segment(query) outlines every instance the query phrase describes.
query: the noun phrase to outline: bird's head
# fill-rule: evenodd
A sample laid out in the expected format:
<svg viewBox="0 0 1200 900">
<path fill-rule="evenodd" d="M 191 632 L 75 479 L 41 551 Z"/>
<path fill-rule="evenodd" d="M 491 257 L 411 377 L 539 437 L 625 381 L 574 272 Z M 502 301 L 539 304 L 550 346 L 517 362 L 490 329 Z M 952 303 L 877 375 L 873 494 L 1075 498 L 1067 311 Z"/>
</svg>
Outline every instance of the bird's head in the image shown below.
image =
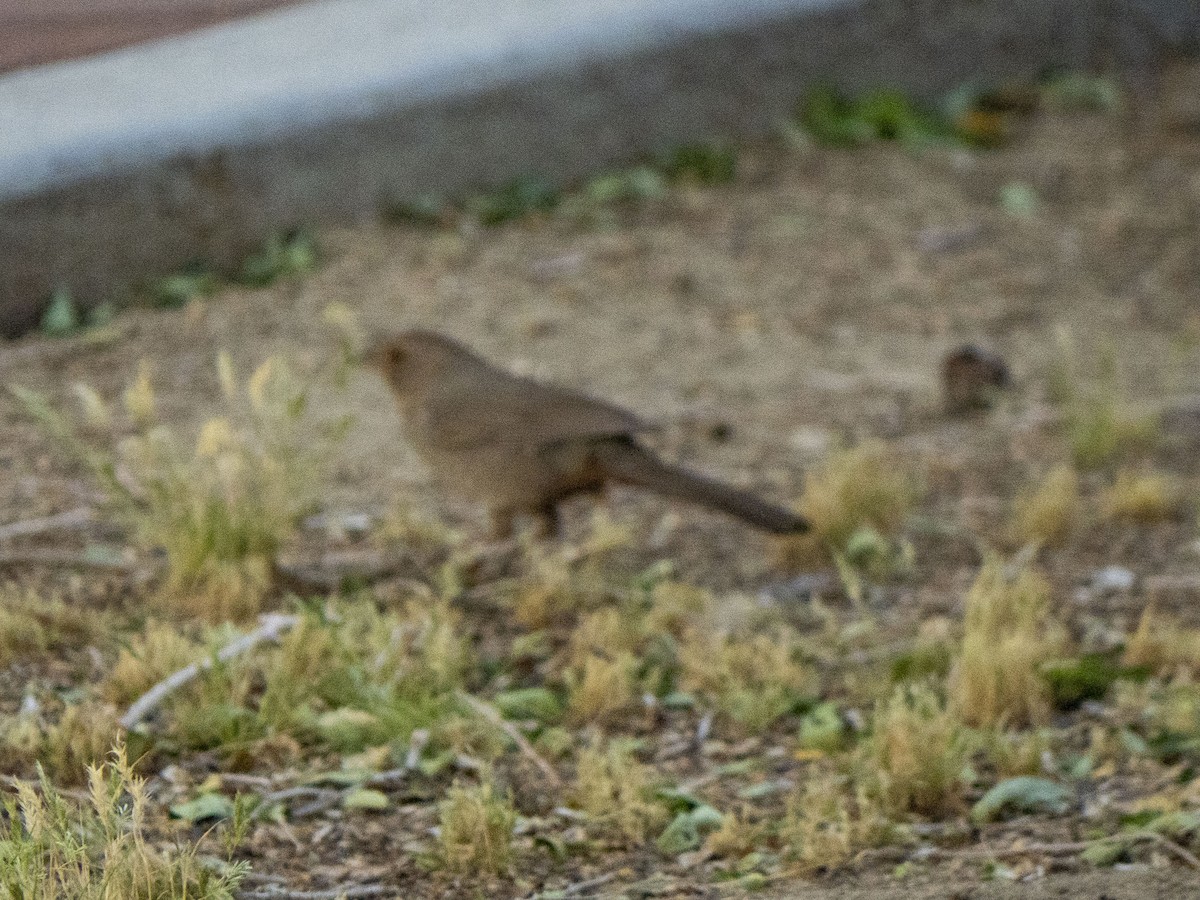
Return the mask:
<svg viewBox="0 0 1200 900">
<path fill-rule="evenodd" d="M 437 380 L 448 376 L 456 369 L 475 360 L 474 355 L 459 343 L 444 335 L 429 330 L 410 330 L 402 332 L 377 336 L 369 344 L 362 358 L 363 364 L 379 373 L 396 393 L 402 396 L 420 392 Z"/>
</svg>

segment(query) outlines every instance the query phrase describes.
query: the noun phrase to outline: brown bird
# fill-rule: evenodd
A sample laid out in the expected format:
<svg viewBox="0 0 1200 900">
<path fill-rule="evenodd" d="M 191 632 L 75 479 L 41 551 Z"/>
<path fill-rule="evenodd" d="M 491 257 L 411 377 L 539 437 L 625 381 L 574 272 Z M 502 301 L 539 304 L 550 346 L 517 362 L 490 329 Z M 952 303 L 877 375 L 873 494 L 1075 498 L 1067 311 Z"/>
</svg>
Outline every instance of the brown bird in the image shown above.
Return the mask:
<svg viewBox="0 0 1200 900">
<path fill-rule="evenodd" d="M 771 533 L 802 533 L 810 527 L 805 518 L 746 492 L 666 462 L 635 439 L 650 427 L 629 411 L 575 391 L 524 378 L 495 367 L 458 342 L 432 331 L 412 330 L 377 341 L 367 353 L 366 362 L 381 373 L 395 394 L 411 443 L 439 480 L 463 498 L 484 502 L 489 511 L 496 536 L 512 535 L 518 514 L 533 515 L 543 530 L 558 530 L 558 503 L 578 494 L 599 494 L 609 483 L 642 487 L 661 495 L 718 510 Z"/>
<path fill-rule="evenodd" d="M 999 392 L 1012 386 L 1012 379 L 1008 366 L 1000 356 L 972 344 L 966 344 L 947 354 L 942 364 L 943 397 L 946 412 L 951 415 L 959 415 L 992 406 Z"/>
</svg>

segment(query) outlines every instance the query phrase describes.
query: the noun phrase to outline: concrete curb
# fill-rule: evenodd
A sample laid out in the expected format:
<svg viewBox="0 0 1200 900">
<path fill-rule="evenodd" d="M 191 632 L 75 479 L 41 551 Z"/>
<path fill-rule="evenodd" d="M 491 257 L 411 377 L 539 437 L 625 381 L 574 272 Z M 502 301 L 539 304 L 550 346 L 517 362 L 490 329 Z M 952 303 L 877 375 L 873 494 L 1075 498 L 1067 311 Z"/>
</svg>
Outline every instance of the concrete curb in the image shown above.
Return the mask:
<svg viewBox="0 0 1200 900">
<path fill-rule="evenodd" d="M 559 182 L 696 139 L 762 133 L 792 110 L 798 97 L 816 82 L 832 82 L 852 91 L 885 84 L 928 96 L 969 79 L 1023 75 L 1050 66 L 1081 67 L 1100 60 L 1149 61 L 1166 45 L 1197 42 L 1200 7 L 1194 0 L 721 0 L 461 0 L 441 5 L 419 0 L 325 0 L 83 60 L 14 73 L 0 79 L 0 330 L 10 336 L 35 324 L 50 292 L 65 285 L 84 303 L 115 297 L 140 281 L 199 258 L 230 266 L 271 232 L 299 225 L 358 220 L 429 193 L 460 195 L 531 174 Z"/>
</svg>

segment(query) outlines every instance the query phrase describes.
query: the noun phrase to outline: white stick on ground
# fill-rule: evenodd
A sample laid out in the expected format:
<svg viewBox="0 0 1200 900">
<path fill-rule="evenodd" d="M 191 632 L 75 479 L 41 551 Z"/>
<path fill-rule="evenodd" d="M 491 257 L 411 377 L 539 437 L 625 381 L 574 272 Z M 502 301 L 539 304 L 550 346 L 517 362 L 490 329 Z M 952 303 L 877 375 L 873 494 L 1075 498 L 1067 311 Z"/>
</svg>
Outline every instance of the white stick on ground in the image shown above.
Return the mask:
<svg viewBox="0 0 1200 900">
<path fill-rule="evenodd" d="M 78 553 L 73 551 L 55 550 L 13 550 L 0 552 L 0 569 L 25 566 L 42 567 L 61 569 L 73 568 L 78 569 L 91 569 L 121 573 L 138 573 L 144 568 L 136 563 L 117 558 L 108 558 L 90 554 L 86 552 Z"/>
<path fill-rule="evenodd" d="M 171 694 L 197 678 L 201 673 L 212 668 L 214 662 L 211 658 L 198 663 L 194 663 L 174 673 L 155 685 L 135 701 L 120 720 L 120 726 L 130 731 L 144 720 Z M 299 617 L 292 615 L 268 614 L 260 617 L 260 624 L 258 628 L 223 647 L 216 655 L 217 661 L 224 662 L 231 660 L 249 651 L 264 642 L 276 642 L 285 633 L 297 624 Z"/>
<path fill-rule="evenodd" d="M 539 754 L 528 740 L 513 723 L 506 720 L 496 708 L 482 700 L 464 691 L 458 691 L 458 697 L 482 717 L 505 732 L 514 742 L 520 751 L 524 755 L 543 773 L 553 786 L 558 787 L 562 785 L 561 776 L 547 760 Z"/>
<path fill-rule="evenodd" d="M 92 521 L 92 511 L 90 507 L 80 507 L 72 510 L 42 517 L 24 520 L 0 526 L 0 542 L 19 537 L 35 535 L 57 530 L 68 530 L 82 527 Z"/>
<path fill-rule="evenodd" d="M 310 891 L 296 891 L 274 888 L 239 891 L 236 895 L 239 900 L 344 900 L 357 900 L 357 898 L 372 898 L 390 895 L 400 897 L 398 889 L 380 885 L 357 885 L 326 890 Z"/>
</svg>

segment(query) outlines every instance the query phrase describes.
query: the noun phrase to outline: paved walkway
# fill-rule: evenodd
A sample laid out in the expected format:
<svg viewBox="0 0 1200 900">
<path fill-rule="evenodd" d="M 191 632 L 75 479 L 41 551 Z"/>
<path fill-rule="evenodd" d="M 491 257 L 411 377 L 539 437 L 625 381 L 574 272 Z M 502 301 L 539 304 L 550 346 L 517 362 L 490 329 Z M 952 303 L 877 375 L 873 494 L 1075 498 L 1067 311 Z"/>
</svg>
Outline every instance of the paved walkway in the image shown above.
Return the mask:
<svg viewBox="0 0 1200 900">
<path fill-rule="evenodd" d="M 293 0 L 8 0 L 0 4 L 0 72 L 91 54 L 195 29 L 297 1 Z"/>
<path fill-rule="evenodd" d="M 362 220 L 430 196 L 461 197 L 532 174 L 560 185 L 686 143 L 769 132 L 815 84 L 831 83 L 851 93 L 884 85 L 930 98 L 968 80 L 1005 80 L 1054 66 L 1085 69 L 1110 56 L 1129 65 L 1152 61 L 1157 46 L 1193 46 L 1200 35 L 1199 0 L 938 0 L 929 4 L 902 0 L 323 0 L 287 6 L 285 0 L 0 0 L 0 42 L 15 60 L 18 37 L 43 56 L 69 54 L 66 22 L 74 21 L 95 50 L 100 22 L 113 23 L 112 41 L 170 33 L 273 4 L 283 8 L 114 53 L 0 75 L 0 335 L 16 334 L 36 323 L 49 296 L 64 286 L 85 304 L 123 296 L 132 286 L 201 258 L 231 268 L 271 233 L 298 226 Z M 12 25 L 20 11 L 61 39 L 33 41 L 36 28 Z"/>
</svg>

